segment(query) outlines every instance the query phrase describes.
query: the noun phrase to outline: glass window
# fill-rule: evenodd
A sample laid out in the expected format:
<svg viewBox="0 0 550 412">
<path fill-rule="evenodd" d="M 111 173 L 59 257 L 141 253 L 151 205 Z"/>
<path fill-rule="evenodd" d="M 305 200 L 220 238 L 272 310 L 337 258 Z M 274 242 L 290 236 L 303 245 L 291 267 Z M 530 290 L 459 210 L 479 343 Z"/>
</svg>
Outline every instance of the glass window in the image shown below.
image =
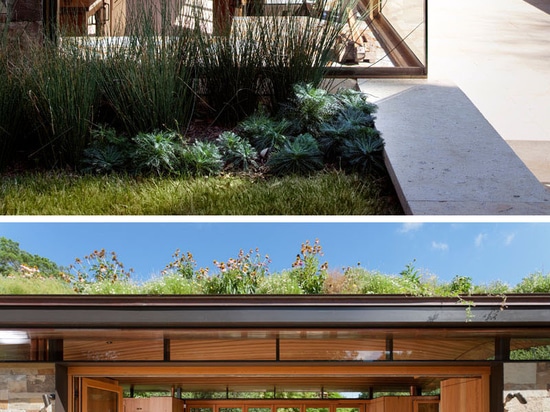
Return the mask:
<svg viewBox="0 0 550 412">
<path fill-rule="evenodd" d="M 402 75 L 426 75 L 426 0 L 359 0 L 355 3 L 341 0 L 168 0 L 161 8 L 159 0 L 150 0 L 151 4 L 136 0 L 110 1 L 109 18 L 104 15 L 103 7 L 97 10 L 92 5 L 104 3 L 84 0 L 85 8 L 75 8 L 76 0 L 63 0 L 60 4 L 60 31 L 69 35 L 86 36 L 128 36 L 130 31 L 144 21 L 151 21 L 156 30 L 163 31 L 165 26 L 193 29 L 199 28 L 205 33 L 223 36 L 250 30 L 260 33 L 259 41 L 265 44 L 268 34 L 267 28 L 279 26 L 279 33 L 284 20 L 287 26 L 291 20 L 299 21 L 304 30 L 301 39 L 308 38 L 320 44 L 324 41 L 317 34 L 325 32 L 323 27 L 335 22 L 338 27 L 337 37 L 331 35 L 329 68 L 336 73 L 348 71 L 367 75 L 374 70 L 381 70 L 390 77 L 392 69 L 399 68 Z M 279 38 L 276 43 L 282 46 L 284 42 Z M 156 10 L 153 16 L 143 16 Z M 268 16 L 277 18 L 265 20 Z M 313 50 L 309 54 L 318 52 Z"/>
<path fill-rule="evenodd" d="M 247 412 L 272 412 L 271 407 L 248 407 L 247 410 Z"/>
<path fill-rule="evenodd" d="M 425 65 L 426 61 L 425 44 L 426 40 L 425 31 L 425 12 L 424 5 L 422 0 L 385 0 L 380 7 L 380 12 L 398 34 L 401 39 L 403 39 L 407 47 L 411 50 L 421 63 Z"/>
<path fill-rule="evenodd" d="M 280 339 L 280 360 L 333 360 L 342 361 L 346 360 L 359 361 L 371 361 L 384 359 L 385 355 L 385 340 L 379 339 L 370 340 L 352 339 Z"/>
<path fill-rule="evenodd" d="M 22 331 L 12 331 L 7 330 L 3 331 L 0 331 L 0 361 L 13 361 L 30 360 L 31 348 L 31 342 L 26 332 Z"/>
<path fill-rule="evenodd" d="M 494 340 L 489 338 L 472 338 L 464 339 L 460 338 L 444 339 L 394 339 L 393 344 L 393 360 L 486 360 L 494 356 Z"/>
<path fill-rule="evenodd" d="M 511 339 L 510 344 L 510 360 L 550 360 L 550 339 Z"/>
<path fill-rule="evenodd" d="M 64 360 L 82 360 L 105 361 L 138 360 L 164 360 L 164 347 L 163 340 L 112 340 L 80 340 L 66 339 L 63 344 Z"/>
<path fill-rule="evenodd" d="M 218 410 L 218 412 L 242 412 L 242 407 L 220 407 Z"/>
</svg>

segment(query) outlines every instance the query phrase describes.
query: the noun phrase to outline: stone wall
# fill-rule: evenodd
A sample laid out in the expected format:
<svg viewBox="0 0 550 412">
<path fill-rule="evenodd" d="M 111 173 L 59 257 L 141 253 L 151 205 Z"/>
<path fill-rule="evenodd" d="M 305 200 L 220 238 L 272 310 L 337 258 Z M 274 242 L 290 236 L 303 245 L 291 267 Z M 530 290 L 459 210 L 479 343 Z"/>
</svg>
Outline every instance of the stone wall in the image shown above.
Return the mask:
<svg viewBox="0 0 550 412">
<path fill-rule="evenodd" d="M 550 362 L 522 362 L 520 363 L 506 363 L 504 366 L 504 401 L 508 395 L 509 400 L 505 405 L 505 411 L 512 412 L 550 412 Z M 523 398 L 528 402 L 524 404 L 519 401 Z"/>
<path fill-rule="evenodd" d="M 0 0 L 0 33 L 7 33 L 10 46 L 18 46 L 21 48 L 27 48 L 32 44 L 42 43 L 44 36 L 44 29 L 43 24 L 44 20 L 42 0 Z"/>
<path fill-rule="evenodd" d="M 43 395 L 55 393 L 55 366 L 52 364 L 41 363 L 9 364 L 0 364 L 0 412 L 36 412 L 53 410 L 53 406 L 46 409 L 43 399 Z M 52 405 L 56 402 L 52 400 Z"/>
</svg>

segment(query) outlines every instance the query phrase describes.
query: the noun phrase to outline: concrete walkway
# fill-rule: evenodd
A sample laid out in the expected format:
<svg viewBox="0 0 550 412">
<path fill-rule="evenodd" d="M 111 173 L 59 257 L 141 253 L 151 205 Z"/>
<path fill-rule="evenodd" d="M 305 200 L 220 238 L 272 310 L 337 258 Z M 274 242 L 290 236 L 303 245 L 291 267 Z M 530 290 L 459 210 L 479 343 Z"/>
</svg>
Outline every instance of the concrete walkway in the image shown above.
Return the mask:
<svg viewBox="0 0 550 412">
<path fill-rule="evenodd" d="M 398 190 L 407 213 L 425 215 L 499 215 L 504 214 L 527 215 L 550 215 L 550 192 L 543 187 L 550 182 L 550 35 L 550 5 L 544 0 L 429 0 L 429 76 L 427 80 L 359 80 L 359 87 L 379 105 L 377 124 L 386 141 L 386 149 L 391 171 L 396 175 Z"/>
</svg>

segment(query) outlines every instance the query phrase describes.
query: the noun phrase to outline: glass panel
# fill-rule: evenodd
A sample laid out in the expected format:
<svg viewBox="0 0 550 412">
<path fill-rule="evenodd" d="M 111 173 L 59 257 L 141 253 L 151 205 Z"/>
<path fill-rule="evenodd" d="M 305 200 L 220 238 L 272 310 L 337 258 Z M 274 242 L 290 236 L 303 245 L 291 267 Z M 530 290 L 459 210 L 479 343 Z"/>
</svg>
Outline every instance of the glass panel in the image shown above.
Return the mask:
<svg viewBox="0 0 550 412">
<path fill-rule="evenodd" d="M 240 407 L 220 407 L 218 410 L 218 412 L 242 412 L 242 408 Z"/>
<path fill-rule="evenodd" d="M 271 412 L 271 408 L 269 407 L 250 407 L 246 409 L 248 410 L 246 411 L 251 412 Z"/>
<path fill-rule="evenodd" d="M 277 407 L 276 410 L 278 412 L 301 412 L 301 408 L 299 407 Z"/>
<path fill-rule="evenodd" d="M 63 342 L 63 354 L 64 360 L 92 360 L 97 361 L 101 360 L 105 361 L 136 360 L 163 360 L 164 356 L 164 347 L 163 340 L 122 340 L 118 341 L 94 340 L 74 340 L 70 339 Z"/>
<path fill-rule="evenodd" d="M 510 344 L 510 360 L 550 360 L 550 339 L 511 339 Z"/>
<path fill-rule="evenodd" d="M 329 408 L 323 407 L 307 407 L 306 410 L 306 412 L 329 412 L 330 410 Z"/>
<path fill-rule="evenodd" d="M 30 340 L 26 332 L 5 330 L 0 330 L 0 361 L 9 361 L 30 360 L 31 347 Z"/>
<path fill-rule="evenodd" d="M 456 338 L 447 340 L 429 339 L 394 339 L 393 344 L 393 360 L 486 360 L 494 356 L 494 340 L 482 338 L 478 339 L 465 339 Z"/>
<path fill-rule="evenodd" d="M 30 360 L 30 345 L 26 344 L 16 345 L 12 345 L 0 344 L 0 361 L 13 361 Z"/>
<path fill-rule="evenodd" d="M 343 26 L 337 41 L 330 50 L 332 57 L 331 67 L 337 70 L 353 68 L 365 73 L 377 68 L 390 69 L 394 68 L 423 69 L 426 65 L 426 47 L 425 0 L 359 0 L 354 9 L 345 11 L 340 0 L 169 0 L 161 4 L 158 0 L 143 1 L 135 0 L 104 0 L 100 2 L 89 0 L 61 0 L 60 5 L 60 29 L 64 34 L 82 36 L 128 36 L 129 29 L 143 22 L 144 10 L 155 11 L 157 15 L 147 17 L 158 32 L 166 26 L 194 29 L 198 27 L 207 34 L 222 35 L 239 32 L 239 27 L 251 28 L 266 24 L 265 16 L 276 17 L 278 22 L 293 20 L 307 22 L 302 39 L 307 38 L 309 34 L 321 31 L 321 27 L 329 22 L 337 22 Z M 109 4 L 109 18 L 105 18 L 103 7 L 95 9 L 96 4 Z M 425 74 L 422 70 L 414 73 Z M 80 4 L 85 7 L 75 7 Z"/>
<path fill-rule="evenodd" d="M 118 398 L 118 394 L 114 392 L 92 387 L 88 387 L 87 408 L 87 412 L 117 412 Z"/>
<path fill-rule="evenodd" d="M 213 408 L 211 407 L 191 407 L 190 409 L 189 407 L 189 412 L 212 412 L 213 410 Z"/>
<path fill-rule="evenodd" d="M 280 339 L 280 360 L 357 360 L 366 361 L 383 359 L 385 355 L 385 340 L 359 340 L 337 339 Z"/>
<path fill-rule="evenodd" d="M 360 408 L 356 407 L 336 407 L 336 412 L 360 412 Z"/>
<path fill-rule="evenodd" d="M 425 12 L 423 0 L 385 0 L 381 5 L 381 13 L 396 31 L 400 37 L 422 63 L 424 65 L 426 64 L 425 41 L 426 41 L 425 30 Z"/>
</svg>

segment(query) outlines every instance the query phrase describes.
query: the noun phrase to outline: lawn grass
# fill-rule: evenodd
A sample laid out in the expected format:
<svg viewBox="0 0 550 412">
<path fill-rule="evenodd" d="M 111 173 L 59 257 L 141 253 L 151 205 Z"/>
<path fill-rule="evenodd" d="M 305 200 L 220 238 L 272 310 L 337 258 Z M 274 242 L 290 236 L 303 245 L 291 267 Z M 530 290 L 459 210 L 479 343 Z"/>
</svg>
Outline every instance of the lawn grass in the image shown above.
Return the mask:
<svg viewBox="0 0 550 412">
<path fill-rule="evenodd" d="M 392 215 L 404 213 L 384 180 L 376 181 L 338 172 L 323 172 L 310 177 L 293 177 L 271 178 L 231 175 L 193 178 L 173 177 L 137 177 L 121 175 L 97 176 L 53 172 L 49 173 L 32 173 L 15 176 L 4 176 L 0 185 L 2 195 L 0 210 L 1 215 Z"/>
</svg>

